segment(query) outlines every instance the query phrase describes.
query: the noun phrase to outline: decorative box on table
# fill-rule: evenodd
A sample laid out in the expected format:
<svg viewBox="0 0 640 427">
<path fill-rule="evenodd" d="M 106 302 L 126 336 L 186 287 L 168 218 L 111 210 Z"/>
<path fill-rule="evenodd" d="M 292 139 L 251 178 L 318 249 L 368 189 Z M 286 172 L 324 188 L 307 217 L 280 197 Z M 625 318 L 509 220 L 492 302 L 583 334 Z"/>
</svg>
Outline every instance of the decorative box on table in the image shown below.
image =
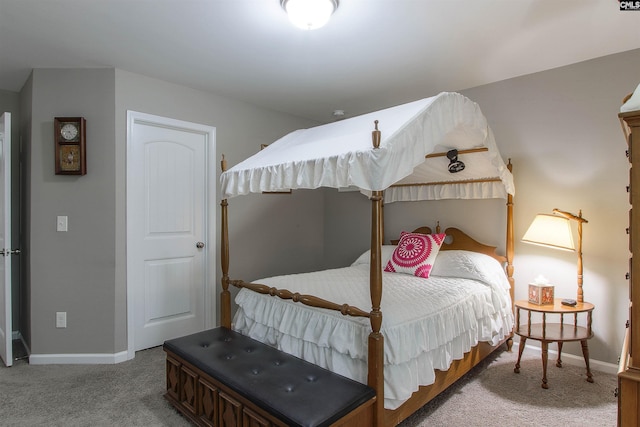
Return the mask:
<svg viewBox="0 0 640 427">
<path fill-rule="evenodd" d="M 546 284 L 529 284 L 528 293 L 528 301 L 533 304 L 540 305 L 550 305 L 554 303 L 554 286 Z"/>
</svg>

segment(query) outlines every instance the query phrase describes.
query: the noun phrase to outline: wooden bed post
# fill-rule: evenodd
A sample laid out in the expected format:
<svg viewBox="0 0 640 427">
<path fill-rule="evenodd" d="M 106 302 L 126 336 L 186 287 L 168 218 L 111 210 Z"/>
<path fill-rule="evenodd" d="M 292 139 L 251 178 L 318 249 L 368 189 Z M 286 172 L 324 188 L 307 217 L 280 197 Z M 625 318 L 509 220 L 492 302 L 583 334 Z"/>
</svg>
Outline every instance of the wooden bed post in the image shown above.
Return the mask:
<svg viewBox="0 0 640 427">
<path fill-rule="evenodd" d="M 368 385 L 375 389 L 377 398 L 374 408 L 374 426 L 384 426 L 384 420 L 384 338 L 380 332 L 382 321 L 382 313 L 380 309 L 382 293 L 382 274 L 381 247 L 382 241 L 381 231 L 382 191 L 374 191 L 371 198 L 372 204 L 371 243 L 370 278 L 370 289 L 372 308 L 370 315 L 370 319 L 372 331 L 369 336 L 368 345 Z"/>
<path fill-rule="evenodd" d="M 384 197 L 381 204 L 381 210 L 380 231 L 380 239 L 382 244 L 384 244 L 385 238 L 385 224 L 384 207 L 385 209 L 384 202 Z"/>
<path fill-rule="evenodd" d="M 226 198 L 221 200 L 221 262 L 222 276 L 221 280 L 222 288 L 220 303 L 221 313 L 221 325 L 230 329 L 231 327 L 231 301 L 229 287 L 229 278 L 228 274 L 229 268 L 229 250 L 228 227 L 228 215 L 227 211 L 228 203 Z M 221 167 L 223 173 L 227 168 L 227 163 L 223 154 L 221 162 Z"/>
<path fill-rule="evenodd" d="M 514 301 L 515 295 L 514 289 L 515 283 L 513 276 L 514 270 L 513 264 L 514 252 L 514 235 L 513 212 L 513 194 L 507 194 L 507 219 L 506 242 L 506 253 L 507 263 L 506 270 L 507 276 L 510 286 L 510 294 L 512 302 Z M 511 351 L 513 343 L 513 333 L 507 340 L 507 350 Z M 508 159 L 507 169 L 511 172 L 513 167 L 510 159 Z"/>
<path fill-rule="evenodd" d="M 507 219 L 506 242 L 506 251 L 507 265 L 506 269 L 509 282 L 511 286 L 511 297 L 514 298 L 514 280 L 513 276 L 514 270 L 513 264 L 514 250 L 514 235 L 513 212 L 513 195 L 509 194 L 507 196 Z M 510 159 L 508 159 L 507 169 L 511 172 L 513 167 Z"/>
<path fill-rule="evenodd" d="M 374 405 L 374 426 L 382 427 L 384 422 L 384 338 L 380 332 L 382 321 L 382 313 L 380 309 L 382 294 L 382 262 L 381 257 L 382 233 L 382 222 L 383 192 L 378 190 L 372 192 L 371 231 L 370 290 L 372 309 L 370 313 L 370 319 L 372 331 L 369 336 L 368 345 L 368 383 L 376 392 L 376 401 Z M 374 149 L 380 148 L 381 133 L 378 129 L 378 121 L 375 120 L 375 129 L 372 133 L 372 141 Z"/>
</svg>

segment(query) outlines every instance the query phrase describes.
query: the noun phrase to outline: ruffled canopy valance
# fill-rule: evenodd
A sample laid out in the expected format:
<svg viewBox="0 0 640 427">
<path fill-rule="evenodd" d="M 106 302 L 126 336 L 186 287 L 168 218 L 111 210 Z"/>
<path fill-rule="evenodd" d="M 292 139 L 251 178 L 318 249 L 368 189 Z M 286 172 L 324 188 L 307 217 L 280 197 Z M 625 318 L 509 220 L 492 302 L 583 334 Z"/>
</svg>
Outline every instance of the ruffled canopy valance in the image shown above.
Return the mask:
<svg viewBox="0 0 640 427">
<path fill-rule="evenodd" d="M 320 126 L 295 131 L 281 138 L 251 157 L 221 174 L 221 198 L 230 198 L 242 194 L 328 187 L 337 188 L 356 188 L 364 192 L 385 190 L 385 202 L 453 198 L 465 199 L 505 197 L 514 193 L 513 178 L 501 157 L 486 119 L 476 103 L 457 93 L 443 92 L 436 96 Z M 454 149 L 459 151 L 459 160 L 465 163 L 465 169 L 455 174 L 448 171 L 450 160 L 444 153 Z M 372 146 L 372 134 L 375 120 L 382 135 L 379 149 Z"/>
</svg>

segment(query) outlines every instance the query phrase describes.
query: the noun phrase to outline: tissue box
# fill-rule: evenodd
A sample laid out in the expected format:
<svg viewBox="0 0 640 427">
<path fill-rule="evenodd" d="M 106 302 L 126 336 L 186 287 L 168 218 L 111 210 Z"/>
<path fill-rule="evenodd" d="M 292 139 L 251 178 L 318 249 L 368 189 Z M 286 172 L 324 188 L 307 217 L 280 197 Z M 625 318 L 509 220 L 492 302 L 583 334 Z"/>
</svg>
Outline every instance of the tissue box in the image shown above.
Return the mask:
<svg viewBox="0 0 640 427">
<path fill-rule="evenodd" d="M 528 297 L 528 301 L 533 304 L 540 305 L 554 304 L 554 286 L 550 285 L 529 284 Z"/>
</svg>

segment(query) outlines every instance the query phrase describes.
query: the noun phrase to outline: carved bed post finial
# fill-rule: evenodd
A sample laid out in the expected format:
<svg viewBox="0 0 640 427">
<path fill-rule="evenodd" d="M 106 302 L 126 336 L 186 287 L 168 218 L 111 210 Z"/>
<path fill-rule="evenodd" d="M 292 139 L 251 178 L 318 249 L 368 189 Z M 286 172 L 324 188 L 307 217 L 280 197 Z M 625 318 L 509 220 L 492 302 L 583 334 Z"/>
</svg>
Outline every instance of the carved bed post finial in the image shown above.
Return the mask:
<svg viewBox="0 0 640 427">
<path fill-rule="evenodd" d="M 225 158 L 224 154 L 222 154 L 221 163 L 221 168 L 222 172 L 225 172 L 227 169 L 227 162 Z"/>
<path fill-rule="evenodd" d="M 378 120 L 373 121 L 375 125 L 375 129 L 376 130 L 372 131 L 372 137 L 373 147 L 377 149 L 380 145 L 381 139 L 381 132 L 378 128 Z"/>
</svg>

